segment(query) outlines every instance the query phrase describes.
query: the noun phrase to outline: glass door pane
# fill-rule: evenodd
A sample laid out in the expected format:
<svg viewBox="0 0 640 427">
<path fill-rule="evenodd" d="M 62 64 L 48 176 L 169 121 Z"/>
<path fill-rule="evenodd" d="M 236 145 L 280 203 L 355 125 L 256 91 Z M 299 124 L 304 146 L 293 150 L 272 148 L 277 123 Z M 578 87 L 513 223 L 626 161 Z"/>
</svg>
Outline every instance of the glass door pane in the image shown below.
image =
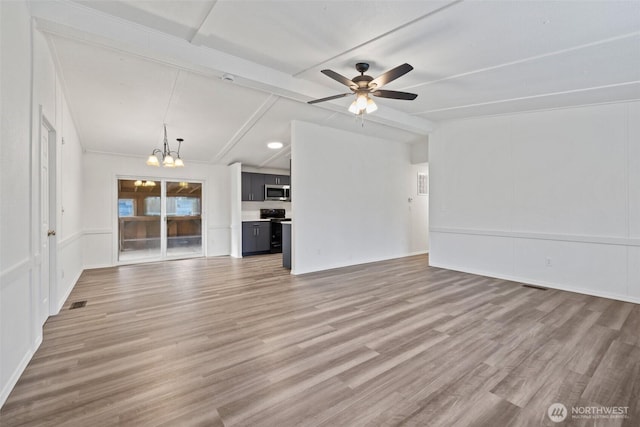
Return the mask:
<svg viewBox="0 0 640 427">
<path fill-rule="evenodd" d="M 202 184 L 191 182 L 175 182 L 167 181 L 166 186 L 166 254 L 170 257 L 187 255 L 188 256 L 202 255 L 202 221 L 201 216 L 202 194 Z"/>
<path fill-rule="evenodd" d="M 157 258 L 161 256 L 161 182 L 149 180 L 134 180 L 118 179 L 118 241 L 119 245 L 118 256 L 118 261 L 126 261 L 149 258 Z"/>
</svg>

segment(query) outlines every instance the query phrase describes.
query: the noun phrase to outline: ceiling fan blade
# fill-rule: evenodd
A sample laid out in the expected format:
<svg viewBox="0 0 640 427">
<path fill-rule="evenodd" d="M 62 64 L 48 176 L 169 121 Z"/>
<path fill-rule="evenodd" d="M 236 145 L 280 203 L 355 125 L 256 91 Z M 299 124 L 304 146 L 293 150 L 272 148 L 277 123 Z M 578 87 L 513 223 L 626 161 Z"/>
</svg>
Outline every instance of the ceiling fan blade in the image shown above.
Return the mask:
<svg viewBox="0 0 640 427">
<path fill-rule="evenodd" d="M 343 93 L 345 94 L 341 94 L 323 98 L 310 101 L 308 101 L 308 104 L 313 104 L 331 100 L 340 98 L 344 97 L 348 95 L 352 95 L 352 93 Z"/>
<path fill-rule="evenodd" d="M 324 69 L 326 70 L 321 70 L 322 73 L 335 80 L 349 87 L 354 89 L 359 88 L 357 84 L 351 80 L 336 72 L 328 69 Z"/>
<path fill-rule="evenodd" d="M 407 63 L 405 63 L 388 71 L 376 78 L 369 82 L 369 87 L 374 89 L 382 86 L 402 76 L 412 70 L 413 70 L 413 67 Z"/>
<path fill-rule="evenodd" d="M 416 99 L 418 95 L 416 94 L 404 92 L 387 90 L 377 90 L 373 92 L 372 91 L 372 95 L 383 98 L 397 99 L 404 100 L 412 100 Z"/>
</svg>

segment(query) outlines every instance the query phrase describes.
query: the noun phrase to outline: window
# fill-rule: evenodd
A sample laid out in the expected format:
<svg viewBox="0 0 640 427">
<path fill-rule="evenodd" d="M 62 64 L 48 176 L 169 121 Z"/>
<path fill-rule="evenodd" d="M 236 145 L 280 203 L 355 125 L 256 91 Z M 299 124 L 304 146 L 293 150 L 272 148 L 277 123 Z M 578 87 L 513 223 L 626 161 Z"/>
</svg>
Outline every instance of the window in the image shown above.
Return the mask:
<svg viewBox="0 0 640 427">
<path fill-rule="evenodd" d="M 193 216 L 200 215 L 200 199 L 193 197 L 167 197 L 167 216 Z"/>
<path fill-rule="evenodd" d="M 195 216 L 200 215 L 200 199 L 195 197 L 167 197 L 166 212 L 167 216 Z M 144 200 L 144 215 L 151 216 L 159 216 L 161 213 L 161 197 L 146 197 Z"/>
<path fill-rule="evenodd" d="M 118 213 L 119 217 L 130 217 L 135 216 L 135 199 L 118 199 Z"/>
<path fill-rule="evenodd" d="M 144 200 L 144 216 L 161 216 L 161 197 L 146 197 Z"/>
<path fill-rule="evenodd" d="M 420 195 L 428 195 L 428 176 L 427 174 L 422 172 L 418 172 L 417 179 L 418 177 L 417 184 L 417 194 Z"/>
</svg>

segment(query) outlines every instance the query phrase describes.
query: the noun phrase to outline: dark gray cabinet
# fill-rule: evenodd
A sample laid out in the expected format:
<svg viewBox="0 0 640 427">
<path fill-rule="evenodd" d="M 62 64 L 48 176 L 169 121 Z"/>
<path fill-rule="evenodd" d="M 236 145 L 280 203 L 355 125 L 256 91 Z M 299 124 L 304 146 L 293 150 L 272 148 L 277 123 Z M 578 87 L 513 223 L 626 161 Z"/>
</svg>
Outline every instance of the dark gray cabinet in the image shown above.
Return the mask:
<svg viewBox="0 0 640 427">
<path fill-rule="evenodd" d="M 270 251 L 271 234 L 270 229 L 271 225 L 269 221 L 250 221 L 242 223 L 242 253 L 245 254 L 257 253 Z"/>
<path fill-rule="evenodd" d="M 264 185 L 290 185 L 290 176 L 282 175 L 263 174 L 250 172 L 242 172 L 241 176 L 242 178 L 241 184 L 242 186 L 241 193 L 242 197 L 241 201 L 264 201 Z"/>
<path fill-rule="evenodd" d="M 265 174 L 264 177 L 265 182 L 263 182 L 267 185 L 290 185 L 290 178 L 289 176 L 281 175 L 277 175 Z"/>
<path fill-rule="evenodd" d="M 242 178 L 242 187 L 241 191 L 242 197 L 242 201 L 264 201 L 264 187 L 265 183 L 264 174 L 255 173 L 247 172 L 242 172 L 241 176 Z"/>
</svg>

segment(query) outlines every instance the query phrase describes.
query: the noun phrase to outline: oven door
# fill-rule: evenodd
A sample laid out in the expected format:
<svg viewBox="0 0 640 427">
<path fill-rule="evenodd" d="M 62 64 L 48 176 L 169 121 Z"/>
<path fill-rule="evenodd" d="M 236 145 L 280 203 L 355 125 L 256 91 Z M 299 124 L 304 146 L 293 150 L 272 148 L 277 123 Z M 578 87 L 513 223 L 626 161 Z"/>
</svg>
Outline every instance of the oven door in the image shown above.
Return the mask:
<svg viewBox="0 0 640 427">
<path fill-rule="evenodd" d="M 271 253 L 282 253 L 282 226 L 281 222 L 276 220 L 272 220 L 270 226 L 271 224 L 271 234 L 270 249 Z"/>
</svg>

